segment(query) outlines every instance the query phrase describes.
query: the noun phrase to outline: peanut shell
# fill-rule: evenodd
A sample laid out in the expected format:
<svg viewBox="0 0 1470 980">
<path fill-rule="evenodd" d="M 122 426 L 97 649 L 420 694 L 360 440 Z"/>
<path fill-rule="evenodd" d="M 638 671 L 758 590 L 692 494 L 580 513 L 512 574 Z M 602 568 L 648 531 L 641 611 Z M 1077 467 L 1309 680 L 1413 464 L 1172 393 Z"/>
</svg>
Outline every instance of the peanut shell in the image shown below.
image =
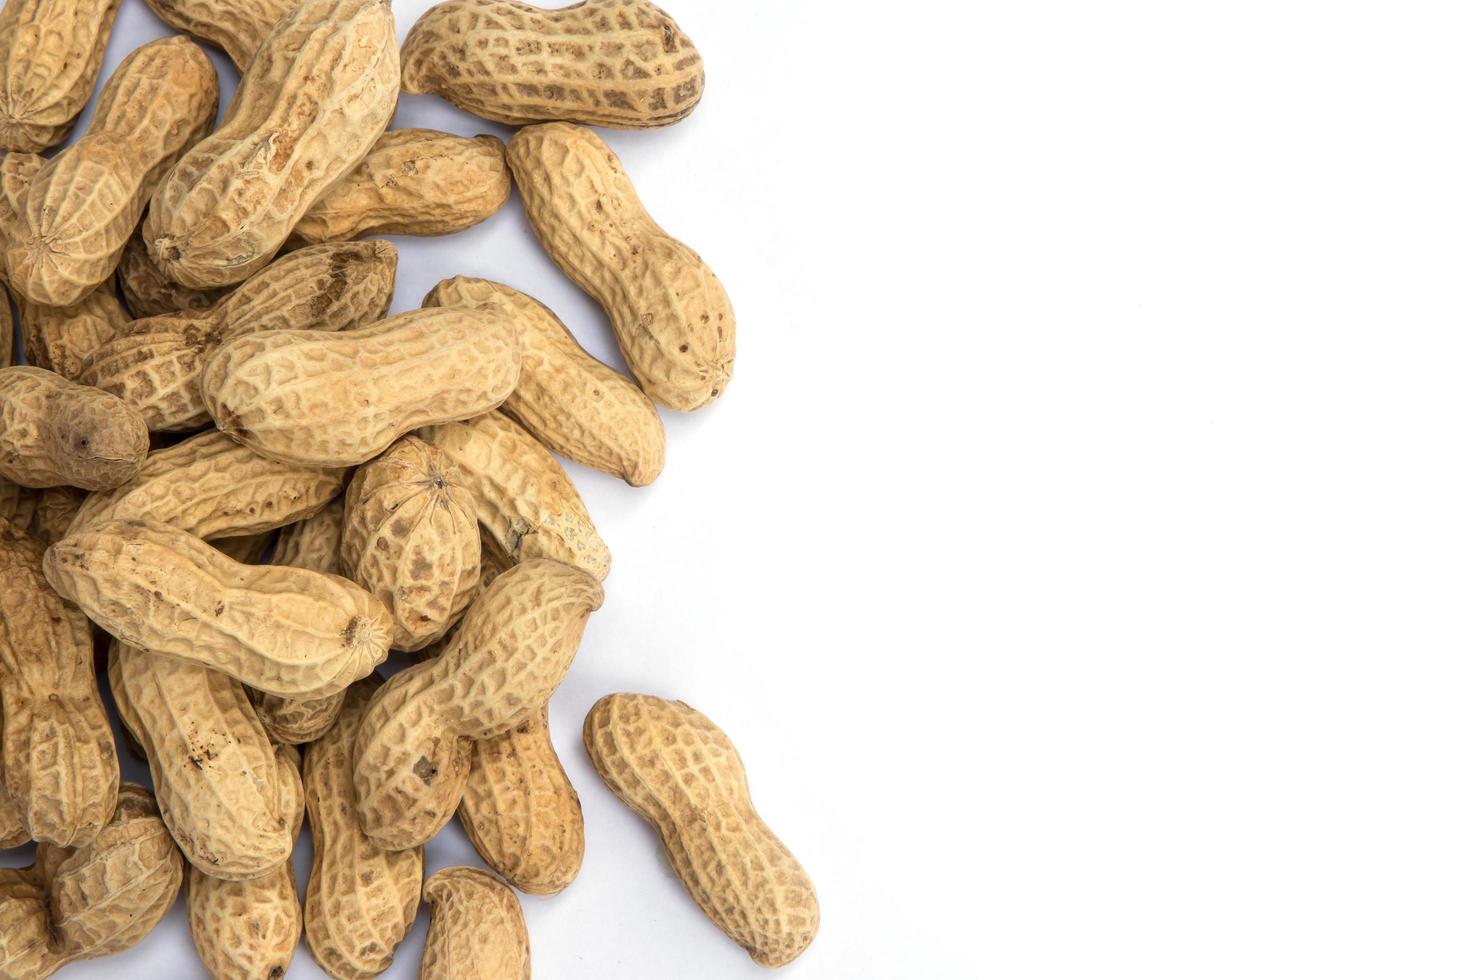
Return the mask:
<svg viewBox="0 0 1470 980">
<path fill-rule="evenodd" d="M 63 308 L 29 302 L 23 296 L 15 295 L 26 361 L 30 365 L 51 370 L 72 381 L 82 381 L 83 366 L 93 353 L 116 336 L 128 321 L 128 315 L 111 284 L 104 283 L 75 304 Z"/>
<path fill-rule="evenodd" d="M 0 10 L 0 149 L 39 153 L 63 142 L 89 99 L 99 73 L 120 0 L 8 0 Z"/>
<path fill-rule="evenodd" d="M 25 486 L 38 488 L 65 485 L 94 490 L 111 488 L 125 482 L 136 473 L 148 451 L 147 431 L 140 415 L 115 396 L 72 382 L 53 372 L 28 366 L 0 367 L 0 477 Z"/>
<path fill-rule="evenodd" d="M 117 287 L 132 318 L 143 318 L 175 313 L 201 311 L 211 306 L 229 290 L 223 289 L 192 289 L 169 280 L 149 253 L 139 228 L 129 239 L 124 248 L 117 267 Z"/>
<path fill-rule="evenodd" d="M 65 963 L 64 957 L 51 946 L 50 919 L 45 887 L 36 869 L 28 868 L 0 868 L 0 975 L 15 980 L 34 980 L 50 976 Z"/>
<path fill-rule="evenodd" d="M 519 900 L 508 887 L 483 870 L 469 867 L 448 867 L 436 872 L 425 882 L 423 896 L 432 913 L 421 964 L 419 980 L 531 980 L 529 938 Z"/>
<path fill-rule="evenodd" d="M 175 30 L 191 35 L 224 51 L 237 68 L 243 72 L 263 40 L 277 21 L 299 4 L 299 0 L 151 0 L 145 1 L 159 18 Z"/>
<path fill-rule="evenodd" d="M 35 511 L 28 525 L 29 532 L 44 548 L 64 537 L 87 495 L 82 491 L 72 487 L 60 486 L 45 489 L 37 492 Z"/>
</svg>

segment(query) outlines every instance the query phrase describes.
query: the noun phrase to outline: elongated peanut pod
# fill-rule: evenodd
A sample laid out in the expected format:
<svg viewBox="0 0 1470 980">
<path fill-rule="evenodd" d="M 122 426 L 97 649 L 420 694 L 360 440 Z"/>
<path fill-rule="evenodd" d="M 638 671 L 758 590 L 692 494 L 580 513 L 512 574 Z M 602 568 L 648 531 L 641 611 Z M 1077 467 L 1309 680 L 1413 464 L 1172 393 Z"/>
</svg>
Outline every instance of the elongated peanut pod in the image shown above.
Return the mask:
<svg viewBox="0 0 1470 980">
<path fill-rule="evenodd" d="M 795 858 L 759 817 L 750 799 L 744 767 L 732 743 L 707 717 L 682 702 L 635 694 L 609 694 L 594 704 L 584 724 L 584 742 L 592 763 L 612 791 L 658 831 L 670 861 L 690 895 L 710 919 L 763 966 L 776 967 L 791 962 L 807 948 L 818 930 L 819 912 L 813 884 Z"/>
<path fill-rule="evenodd" d="M 484 870 L 467 867 L 449 867 L 436 872 L 425 882 L 423 896 L 432 913 L 419 974 L 420 980 L 530 980 L 529 938 L 519 900 L 511 890 Z"/>
<path fill-rule="evenodd" d="M 623 357 L 642 388 L 657 403 L 676 410 L 689 411 L 709 405 L 727 389 L 735 359 L 735 318 L 728 296 L 713 272 L 693 250 L 664 232 L 645 210 L 614 152 L 590 129 L 558 123 L 521 128 L 510 141 L 509 160 L 533 230 L 558 268 L 602 306 L 614 329 Z"/>
<path fill-rule="evenodd" d="M 74 304 L 111 275 L 157 183 L 180 156 L 204 135 L 215 119 L 219 89 L 212 63 L 195 44 L 179 36 L 146 44 L 127 57 L 103 89 L 90 128 L 80 140 L 60 152 L 34 175 L 5 255 L 11 288 L 34 302 L 58 306 Z"/>
<path fill-rule="evenodd" d="M 0 10 L 0 148 L 16 151 L 41 152 L 63 142 L 91 95 L 121 0 L 8 0 Z"/>
<path fill-rule="evenodd" d="M 146 0 L 147 4 L 160 19 L 176 30 L 193 36 L 224 51 L 237 68 L 243 72 L 263 40 L 278 21 L 302 0 L 250 0 L 244 3 L 237 0 Z"/>
<path fill-rule="evenodd" d="M 148 451 L 147 430 L 139 414 L 113 395 L 70 382 L 54 372 L 26 366 L 0 367 L 0 476 L 23 486 L 41 488 L 64 485 L 94 490 L 111 488 L 127 481 L 136 473 Z"/>
<path fill-rule="evenodd" d="M 538 301 L 508 286 L 481 279 L 459 276 L 443 280 L 425 297 L 422 306 L 466 306 L 495 314 L 516 323 L 522 351 L 521 374 L 516 387 L 501 409 L 549 448 L 572 461 L 620 477 L 633 486 L 648 485 L 662 472 L 665 452 L 665 430 L 651 400 L 628 378 L 589 355 L 554 314 Z"/>
<path fill-rule="evenodd" d="M 356 741 L 355 776 L 358 815 L 364 832 L 381 846 L 397 849 L 416 846 L 430 839 L 455 814 L 468 772 L 472 738 L 492 738 L 527 719 L 547 702 L 571 664 L 590 614 L 602 604 L 602 589 L 590 574 L 557 562 L 533 559 L 502 574 L 472 604 L 450 644 L 439 657 L 400 671 L 372 699 Z"/>
<path fill-rule="evenodd" d="M 470 113 L 511 125 L 559 119 L 607 127 L 640 129 L 667 125 L 688 116 L 700 99 L 704 83 L 703 62 L 696 48 L 669 15 L 646 0 L 588 0 L 558 9 L 542 9 L 510 0 L 448 0 L 429 9 L 411 29 L 402 52 L 403 89 L 406 94 L 435 93 Z"/>
<path fill-rule="evenodd" d="M 391 621 L 380 603 L 350 581 L 301 569 L 237 564 L 193 535 L 150 521 L 112 521 L 64 539 L 48 548 L 44 565 L 47 577 L 58 592 L 81 607 L 93 621 L 123 642 L 211 667 L 259 690 L 289 696 L 323 696 L 343 689 L 386 658 Z"/>
</svg>

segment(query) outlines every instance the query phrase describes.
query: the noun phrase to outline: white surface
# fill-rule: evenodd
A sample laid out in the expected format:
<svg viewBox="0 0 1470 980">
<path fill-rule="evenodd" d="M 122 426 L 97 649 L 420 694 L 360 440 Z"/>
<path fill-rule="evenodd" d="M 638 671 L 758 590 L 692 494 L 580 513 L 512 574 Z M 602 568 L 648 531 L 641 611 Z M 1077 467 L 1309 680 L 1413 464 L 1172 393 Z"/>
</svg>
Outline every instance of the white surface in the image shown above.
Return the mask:
<svg viewBox="0 0 1470 980">
<path fill-rule="evenodd" d="M 1468 17 L 1460 4 L 1049 2 L 969 5 L 666 0 L 708 59 L 708 95 L 690 120 L 658 133 L 609 135 L 656 218 L 706 256 L 732 292 L 741 328 L 736 380 L 717 407 L 669 421 L 669 467 L 647 491 L 571 468 L 616 556 L 606 602 L 552 711 L 559 746 L 587 809 L 587 866 L 566 895 L 526 901 L 537 978 L 754 977 L 763 973 L 701 918 L 667 870 L 652 835 L 599 785 L 576 741 L 581 716 L 599 694 L 620 688 L 681 696 L 710 714 L 742 748 L 759 808 L 810 870 L 822 897 L 823 929 L 790 978 L 1463 978 L 1470 970 L 1470 788 L 1466 597 L 1470 584 L 1470 383 L 1470 147 Z M 401 242 L 400 308 L 451 271 L 500 277 L 545 299 L 597 353 L 612 356 L 602 318 L 543 259 L 513 207 L 473 233 L 440 242 Z M 196 966 L 178 915 L 135 952 L 70 971 L 71 976 L 188 976 Z M 471 132 L 484 127 L 430 98 L 405 99 L 397 121 Z M 107 64 L 159 29 L 137 0 L 127 0 Z M 456 831 L 430 846 L 430 867 L 475 859 Z M 391 975 L 414 976 L 422 920 Z M 401 34 L 425 4 L 397 2 Z M 292 976 L 318 975 L 303 952 Z"/>
</svg>

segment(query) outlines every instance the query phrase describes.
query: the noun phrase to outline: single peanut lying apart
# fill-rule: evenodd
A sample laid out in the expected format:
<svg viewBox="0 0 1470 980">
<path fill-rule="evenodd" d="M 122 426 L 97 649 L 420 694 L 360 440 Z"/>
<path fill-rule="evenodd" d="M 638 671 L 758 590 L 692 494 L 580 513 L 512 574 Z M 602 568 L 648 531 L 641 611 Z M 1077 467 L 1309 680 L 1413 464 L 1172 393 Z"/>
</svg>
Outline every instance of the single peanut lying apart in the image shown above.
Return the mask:
<svg viewBox="0 0 1470 980">
<path fill-rule="evenodd" d="M 635 487 L 650 484 L 663 469 L 666 434 L 654 404 L 631 380 L 589 355 L 551 311 L 529 296 L 503 284 L 458 275 L 440 282 L 424 299 L 422 306 L 462 306 L 482 310 L 516 323 L 522 354 L 520 378 L 501 409 L 551 450 L 575 462 L 620 477 Z"/>
<path fill-rule="evenodd" d="M 432 912 L 419 974 L 420 980 L 531 980 L 529 938 L 519 900 L 511 890 L 484 870 L 467 867 L 449 867 L 436 872 L 424 884 L 423 897 Z"/>
<path fill-rule="evenodd" d="M 589 616 L 602 604 L 602 591 L 595 578 L 581 570 L 549 560 L 531 560 L 499 575 L 471 606 L 443 654 L 395 674 L 372 699 L 357 739 L 354 776 L 357 793 L 357 812 L 363 832 L 382 847 L 398 849 L 417 846 L 434 836 L 455 813 L 468 773 L 473 739 L 493 738 L 541 710 L 570 666 Z"/>
<path fill-rule="evenodd" d="M 744 768 L 732 743 L 709 719 L 686 704 L 646 695 L 611 694 L 596 702 L 585 720 L 584 741 L 592 763 L 612 791 L 658 831 L 670 861 L 688 892 L 707 916 L 763 966 L 774 967 L 791 962 L 809 946 L 818 928 L 819 914 L 814 887 L 799 863 L 759 817 L 751 803 Z"/>
<path fill-rule="evenodd" d="M 191 534 L 150 521 L 110 521 L 61 540 L 48 549 L 44 564 L 47 578 L 62 596 L 76 603 L 96 623 L 117 638 L 153 652 L 195 661 L 265 692 L 289 696 L 326 696 L 368 673 L 386 658 L 392 621 L 380 603 L 348 580 L 300 569 L 237 564 Z"/>
<path fill-rule="evenodd" d="M 614 328 L 622 354 L 635 378 L 654 402 L 687 412 L 710 404 L 724 392 L 732 375 L 735 352 L 735 317 L 725 290 L 696 252 L 664 232 L 644 209 L 616 154 L 590 129 L 562 123 L 524 127 L 510 140 L 509 159 L 533 231 L 558 268 L 602 306 Z"/>
<path fill-rule="evenodd" d="M 139 414 L 113 395 L 71 382 L 51 371 L 26 366 L 0 367 L 0 476 L 24 486 L 40 488 L 63 485 L 95 490 L 111 488 L 127 481 L 136 473 L 148 451 L 147 428 Z"/>
<path fill-rule="evenodd" d="M 15 151 L 41 152 L 63 142 L 91 95 L 121 0 L 8 0 L 0 10 L 0 148 Z"/>
<path fill-rule="evenodd" d="M 333 977 L 365 980 L 385 971 L 413 923 L 417 911 L 423 870 L 423 849 L 386 850 L 364 835 L 357 821 L 352 766 L 353 748 L 367 704 L 381 682 L 374 675 L 349 687 L 337 721 L 325 735 L 306 749 L 303 779 L 313 841 L 313 857 L 305 908 L 305 933 L 309 951 L 318 964 Z"/>
<path fill-rule="evenodd" d="M 447 0 L 427 11 L 411 29 L 402 51 L 402 81 L 405 94 L 435 93 L 470 113 L 511 125 L 558 119 L 617 128 L 649 128 L 677 122 L 691 112 L 704 92 L 703 61 L 691 41 L 668 15 L 646 0 L 588 0 L 550 11 L 507 0 Z"/>
</svg>

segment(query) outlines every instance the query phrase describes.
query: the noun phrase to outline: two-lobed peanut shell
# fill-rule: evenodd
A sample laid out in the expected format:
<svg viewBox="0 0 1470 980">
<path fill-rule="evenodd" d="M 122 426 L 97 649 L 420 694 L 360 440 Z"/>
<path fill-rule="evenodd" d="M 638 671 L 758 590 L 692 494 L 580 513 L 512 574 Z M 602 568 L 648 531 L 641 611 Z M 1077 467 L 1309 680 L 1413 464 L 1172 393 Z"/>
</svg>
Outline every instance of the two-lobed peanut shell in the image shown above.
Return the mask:
<svg viewBox="0 0 1470 980">
<path fill-rule="evenodd" d="M 28 366 L 0 367 L 0 477 L 24 486 L 39 488 L 64 485 L 93 490 L 107 489 L 128 481 L 138 470 L 148 450 L 148 434 L 141 415 L 117 397 L 90 387 L 70 382 L 52 371 Z"/>
<path fill-rule="evenodd" d="M 0 9 L 0 148 L 12 151 L 41 152 L 63 142 L 91 95 L 121 0 L 8 0 Z"/>
</svg>

